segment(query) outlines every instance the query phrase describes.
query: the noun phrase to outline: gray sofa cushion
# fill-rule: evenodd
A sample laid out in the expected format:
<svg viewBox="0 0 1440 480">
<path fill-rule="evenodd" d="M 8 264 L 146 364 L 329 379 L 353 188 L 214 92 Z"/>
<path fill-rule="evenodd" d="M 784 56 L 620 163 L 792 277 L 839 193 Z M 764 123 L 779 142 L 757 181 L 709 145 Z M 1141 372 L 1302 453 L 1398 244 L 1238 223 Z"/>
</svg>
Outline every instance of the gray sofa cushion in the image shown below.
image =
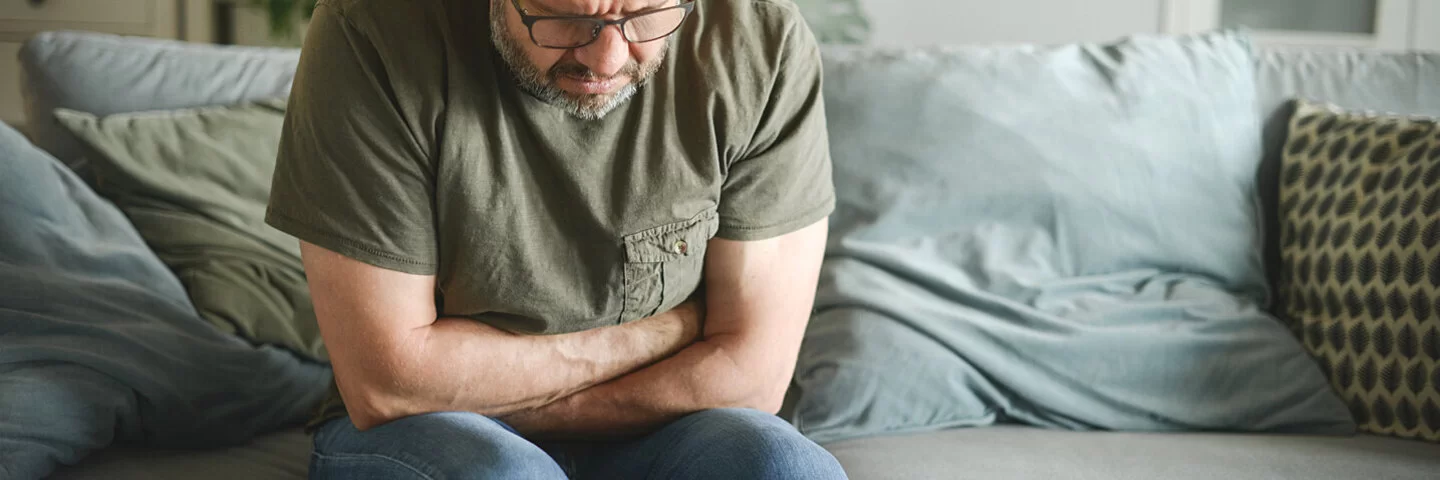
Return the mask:
<svg viewBox="0 0 1440 480">
<path fill-rule="evenodd" d="M 1440 466 L 1440 445 L 1372 436 L 1340 437 L 1198 434 L 1150 434 L 1053 431 L 1021 427 L 1004 426 L 849 441 L 827 445 L 854 480 L 961 479 L 1022 479 L 1055 478 L 1110 480 L 1135 479 L 1279 479 L 1283 478 L 1399 480 L 1431 478 Z M 160 480 L 202 478 L 215 480 L 304 479 L 311 447 L 309 437 L 296 429 L 263 437 L 246 446 L 200 452 L 118 449 L 98 453 L 80 466 L 59 470 L 52 480 Z"/>
<path fill-rule="evenodd" d="M 1345 108 L 1377 110 L 1405 114 L 1440 115 L 1440 53 L 1395 53 L 1340 50 L 1271 48 L 1257 51 L 1257 75 L 1262 111 L 1269 112 L 1269 120 L 1275 120 L 1283 104 L 1296 95 L 1333 103 Z"/>
<path fill-rule="evenodd" d="M 1223 32 L 1183 38 L 1137 37 L 1113 44 L 1054 48 L 832 49 L 826 52 L 826 103 L 838 199 L 814 314 L 797 361 L 793 419 L 802 432 L 822 443 L 876 434 L 980 425 L 1006 420 L 1069 429 L 1354 432 L 1350 415 L 1292 335 L 1257 307 L 1267 294 L 1258 250 L 1254 174 L 1261 152 L 1252 53 L 1244 36 Z"/>
<path fill-rule="evenodd" d="M 65 108 L 102 115 L 128 112 L 238 103 L 288 95 L 299 53 L 296 49 L 220 46 L 82 32 L 45 32 L 35 36 L 23 46 L 20 55 L 27 121 L 34 142 L 73 168 L 79 163 L 82 151 L 76 138 L 52 119 L 55 108 Z"/>
<path fill-rule="evenodd" d="M 1280 258 L 1278 237 L 1279 225 L 1277 208 L 1278 184 L 1282 147 L 1285 141 L 1293 106 L 1290 101 L 1298 96 L 1334 104 L 1349 109 L 1370 110 L 1408 115 L 1440 116 L 1440 53 L 1393 53 L 1346 50 L 1274 48 L 1257 52 L 1257 78 L 1261 111 L 1265 114 L 1264 137 L 1265 156 L 1258 173 L 1266 237 L 1264 256 L 1269 280 L 1272 285 L 1277 284 Z"/>
<path fill-rule="evenodd" d="M 307 477 L 309 455 L 312 449 L 310 437 L 298 428 L 262 436 L 243 446 L 199 451 L 115 448 L 94 454 L 78 466 L 59 469 L 51 480 L 169 480 L 173 479 L 240 480 L 262 479 L 269 480 L 301 480 Z"/>
<path fill-rule="evenodd" d="M 1331 437 L 1256 435 L 1114 433 L 1050 431 L 1023 427 L 1003 426 L 851 441 L 827 445 L 853 479 L 909 480 L 914 479 L 1038 479 L 1153 480 L 1335 479 L 1404 480 L 1435 479 L 1440 473 L 1440 445 L 1375 436 Z"/>
</svg>

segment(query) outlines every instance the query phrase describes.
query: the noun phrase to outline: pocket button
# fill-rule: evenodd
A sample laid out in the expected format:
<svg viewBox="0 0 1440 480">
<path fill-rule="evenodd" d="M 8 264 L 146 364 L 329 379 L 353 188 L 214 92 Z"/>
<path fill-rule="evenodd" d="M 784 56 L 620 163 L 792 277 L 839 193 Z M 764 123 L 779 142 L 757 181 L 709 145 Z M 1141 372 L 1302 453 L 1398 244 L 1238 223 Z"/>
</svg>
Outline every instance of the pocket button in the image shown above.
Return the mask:
<svg viewBox="0 0 1440 480">
<path fill-rule="evenodd" d="M 688 243 L 684 240 L 677 240 L 674 244 L 672 248 L 675 253 L 682 255 L 688 255 Z"/>
</svg>

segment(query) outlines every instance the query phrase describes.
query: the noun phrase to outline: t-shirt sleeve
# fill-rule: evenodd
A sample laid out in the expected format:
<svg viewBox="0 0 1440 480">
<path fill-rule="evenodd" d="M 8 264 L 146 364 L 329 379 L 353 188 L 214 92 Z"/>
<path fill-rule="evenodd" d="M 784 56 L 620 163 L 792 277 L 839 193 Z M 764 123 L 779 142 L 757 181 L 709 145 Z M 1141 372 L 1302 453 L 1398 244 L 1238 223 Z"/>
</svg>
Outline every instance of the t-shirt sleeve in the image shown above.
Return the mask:
<svg viewBox="0 0 1440 480">
<path fill-rule="evenodd" d="M 819 50 L 809 29 L 796 22 L 785 34 L 771 89 L 749 146 L 728 168 L 719 204 L 720 224 L 717 237 L 743 241 L 765 239 L 787 234 L 821 220 L 831 213 L 835 204 L 822 89 L 822 70 Z"/>
<path fill-rule="evenodd" d="M 423 128 L 423 98 L 405 96 L 405 92 L 416 90 L 413 80 L 397 79 L 396 54 L 374 41 L 375 36 L 351 21 L 339 7 L 321 1 L 312 18 L 293 84 L 266 216 L 267 223 L 302 240 L 374 266 L 414 274 L 430 275 L 436 272 L 437 252 L 433 208 L 434 178 L 432 160 L 433 136 Z"/>
</svg>

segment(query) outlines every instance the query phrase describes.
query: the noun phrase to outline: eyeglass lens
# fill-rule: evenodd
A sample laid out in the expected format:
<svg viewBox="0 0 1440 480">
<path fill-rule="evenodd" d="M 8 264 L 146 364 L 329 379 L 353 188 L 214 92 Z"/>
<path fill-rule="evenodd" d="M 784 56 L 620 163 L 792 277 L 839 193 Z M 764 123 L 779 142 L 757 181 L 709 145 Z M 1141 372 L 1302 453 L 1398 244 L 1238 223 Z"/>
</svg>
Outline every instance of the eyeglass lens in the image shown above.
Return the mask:
<svg viewBox="0 0 1440 480">
<path fill-rule="evenodd" d="M 542 46 L 556 48 L 572 48 L 587 44 L 594 40 L 603 24 L 597 20 L 587 19 L 542 19 L 535 22 L 530 29 L 535 42 Z M 683 8 L 675 7 L 660 10 L 632 17 L 622 25 L 622 31 L 628 41 L 636 43 L 653 41 L 664 37 L 677 30 L 685 18 L 686 12 Z"/>
</svg>

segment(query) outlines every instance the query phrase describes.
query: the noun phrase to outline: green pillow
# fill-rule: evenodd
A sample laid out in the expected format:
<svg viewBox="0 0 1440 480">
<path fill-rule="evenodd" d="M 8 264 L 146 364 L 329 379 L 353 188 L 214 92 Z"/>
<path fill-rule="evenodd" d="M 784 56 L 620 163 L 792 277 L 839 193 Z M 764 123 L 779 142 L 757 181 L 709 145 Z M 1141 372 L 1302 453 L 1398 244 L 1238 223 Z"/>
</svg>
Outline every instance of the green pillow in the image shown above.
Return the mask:
<svg viewBox="0 0 1440 480">
<path fill-rule="evenodd" d="M 199 313 L 217 327 L 254 343 L 279 346 L 321 361 L 326 357 L 313 313 L 296 239 L 263 223 L 285 110 L 283 99 L 233 105 L 100 116 L 61 108 L 54 114 L 60 123 L 85 143 L 95 190 L 121 208 L 149 245 L 182 282 Z"/>
</svg>

